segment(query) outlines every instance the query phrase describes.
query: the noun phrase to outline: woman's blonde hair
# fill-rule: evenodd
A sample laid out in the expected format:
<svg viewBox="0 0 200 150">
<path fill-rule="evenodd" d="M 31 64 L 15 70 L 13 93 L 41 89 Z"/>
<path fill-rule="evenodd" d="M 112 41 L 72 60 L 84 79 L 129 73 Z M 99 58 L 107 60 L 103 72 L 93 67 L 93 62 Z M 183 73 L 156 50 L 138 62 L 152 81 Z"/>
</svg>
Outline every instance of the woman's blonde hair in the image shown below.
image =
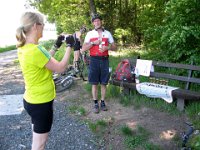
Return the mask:
<svg viewBox="0 0 200 150">
<path fill-rule="evenodd" d="M 26 35 L 30 30 L 32 26 L 36 23 L 37 24 L 43 24 L 43 20 L 44 20 L 42 15 L 40 13 L 32 12 L 25 12 L 21 17 L 20 21 L 21 25 L 21 26 L 17 28 L 16 33 L 16 38 L 18 42 L 16 45 L 16 47 L 21 47 L 25 45 L 26 41 Z"/>
</svg>

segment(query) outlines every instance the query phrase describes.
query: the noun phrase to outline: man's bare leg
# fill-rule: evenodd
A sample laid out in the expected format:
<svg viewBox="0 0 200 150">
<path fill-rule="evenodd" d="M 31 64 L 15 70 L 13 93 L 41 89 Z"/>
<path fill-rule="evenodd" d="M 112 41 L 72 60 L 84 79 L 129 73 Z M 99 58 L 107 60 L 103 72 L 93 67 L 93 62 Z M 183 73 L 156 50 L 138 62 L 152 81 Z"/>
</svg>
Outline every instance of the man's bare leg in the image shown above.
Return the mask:
<svg viewBox="0 0 200 150">
<path fill-rule="evenodd" d="M 104 99 L 105 101 L 106 89 L 106 85 L 101 85 L 101 110 L 106 111 L 107 111 L 107 107 L 106 107 L 105 103 Z"/>
<path fill-rule="evenodd" d="M 92 85 L 92 94 L 93 100 L 97 100 L 98 98 L 98 85 Z"/>
<path fill-rule="evenodd" d="M 94 109 L 94 113 L 99 113 L 99 109 L 98 98 L 98 85 L 92 85 L 92 96 L 95 104 Z"/>
</svg>

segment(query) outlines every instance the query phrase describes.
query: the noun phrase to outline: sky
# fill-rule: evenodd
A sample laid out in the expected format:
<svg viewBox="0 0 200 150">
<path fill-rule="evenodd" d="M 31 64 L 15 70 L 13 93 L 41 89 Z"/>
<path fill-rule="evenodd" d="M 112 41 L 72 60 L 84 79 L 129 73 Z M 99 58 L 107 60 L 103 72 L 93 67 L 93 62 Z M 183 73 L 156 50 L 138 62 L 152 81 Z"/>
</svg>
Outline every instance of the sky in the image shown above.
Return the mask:
<svg viewBox="0 0 200 150">
<path fill-rule="evenodd" d="M 30 10 L 25 8 L 26 0 L 0 0 L 0 17 L 1 21 L 0 28 L 0 47 L 2 47 L 8 45 L 16 44 L 15 33 L 16 30 L 18 26 L 20 26 L 19 20 L 23 12 Z M 49 25 L 45 25 L 46 29 L 48 26 Z"/>
<path fill-rule="evenodd" d="M 24 4 L 25 6 L 25 0 L 0 0 L 0 19 L 1 17 L 0 33 L 14 32 L 12 31 L 15 30 L 19 24 L 19 19 L 21 15 L 25 10 Z"/>
</svg>

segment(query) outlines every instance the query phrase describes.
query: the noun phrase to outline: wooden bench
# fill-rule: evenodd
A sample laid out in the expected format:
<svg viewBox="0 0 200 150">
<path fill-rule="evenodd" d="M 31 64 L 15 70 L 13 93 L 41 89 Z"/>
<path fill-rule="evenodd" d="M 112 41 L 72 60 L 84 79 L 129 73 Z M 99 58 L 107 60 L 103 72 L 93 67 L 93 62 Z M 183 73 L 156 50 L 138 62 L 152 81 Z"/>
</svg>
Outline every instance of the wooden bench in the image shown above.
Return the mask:
<svg viewBox="0 0 200 150">
<path fill-rule="evenodd" d="M 189 101 L 200 100 L 200 66 L 191 65 L 175 63 L 162 62 L 158 61 L 152 61 L 152 65 L 154 66 L 154 72 L 150 72 L 150 76 L 147 78 L 152 78 L 168 80 L 168 81 L 173 80 L 178 81 L 180 85 L 181 84 L 183 85 L 181 89 L 179 86 L 179 88 L 172 91 L 172 94 L 173 100 L 177 100 L 177 107 L 180 111 L 184 110 L 185 102 L 185 100 Z M 136 83 L 131 83 L 123 82 L 123 85 L 122 85 L 120 81 L 114 80 L 110 80 L 109 83 L 118 86 L 123 86 L 123 88 L 124 88 L 126 92 L 130 93 L 130 90 L 136 90 Z M 190 85 L 192 84 L 196 85 L 199 89 L 197 90 L 192 90 Z M 132 64 L 136 67 L 136 63 L 137 59 L 131 59 Z M 173 74 L 173 69 L 175 73 L 179 72 L 179 74 Z M 198 74 L 198 77 L 194 77 L 194 74 Z M 169 86 L 171 86 L 169 81 L 168 87 Z M 160 70 L 165 70 L 163 71 Z"/>
</svg>

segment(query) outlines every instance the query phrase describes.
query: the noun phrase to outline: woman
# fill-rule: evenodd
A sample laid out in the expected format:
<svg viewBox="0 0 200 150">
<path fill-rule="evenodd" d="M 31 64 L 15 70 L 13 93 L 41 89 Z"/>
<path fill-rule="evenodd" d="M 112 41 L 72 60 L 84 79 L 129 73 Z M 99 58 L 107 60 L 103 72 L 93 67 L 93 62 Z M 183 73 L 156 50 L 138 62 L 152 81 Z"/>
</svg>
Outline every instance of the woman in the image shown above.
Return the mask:
<svg viewBox="0 0 200 150">
<path fill-rule="evenodd" d="M 50 50 L 50 53 L 43 47 L 38 44 L 39 39 L 42 37 L 44 25 L 44 20 L 42 15 L 38 13 L 32 12 L 25 12 L 21 18 L 21 26 L 17 29 L 16 33 L 18 53 L 18 56 L 24 79 L 25 83 L 25 92 L 23 97 L 24 107 L 30 116 L 31 117 L 32 125 L 33 138 L 32 139 L 32 150 L 43 150 L 47 141 L 49 130 L 50 132 L 53 120 L 53 101 L 56 95 L 54 82 L 52 76 L 52 72 L 63 72 L 66 68 L 68 64 L 69 59 L 71 50 L 71 47 L 67 47 L 63 59 L 59 62 L 51 56 L 55 55 L 55 50 Z M 67 44 L 72 46 L 72 43 Z M 58 43 L 59 38 L 56 43 Z"/>
</svg>

